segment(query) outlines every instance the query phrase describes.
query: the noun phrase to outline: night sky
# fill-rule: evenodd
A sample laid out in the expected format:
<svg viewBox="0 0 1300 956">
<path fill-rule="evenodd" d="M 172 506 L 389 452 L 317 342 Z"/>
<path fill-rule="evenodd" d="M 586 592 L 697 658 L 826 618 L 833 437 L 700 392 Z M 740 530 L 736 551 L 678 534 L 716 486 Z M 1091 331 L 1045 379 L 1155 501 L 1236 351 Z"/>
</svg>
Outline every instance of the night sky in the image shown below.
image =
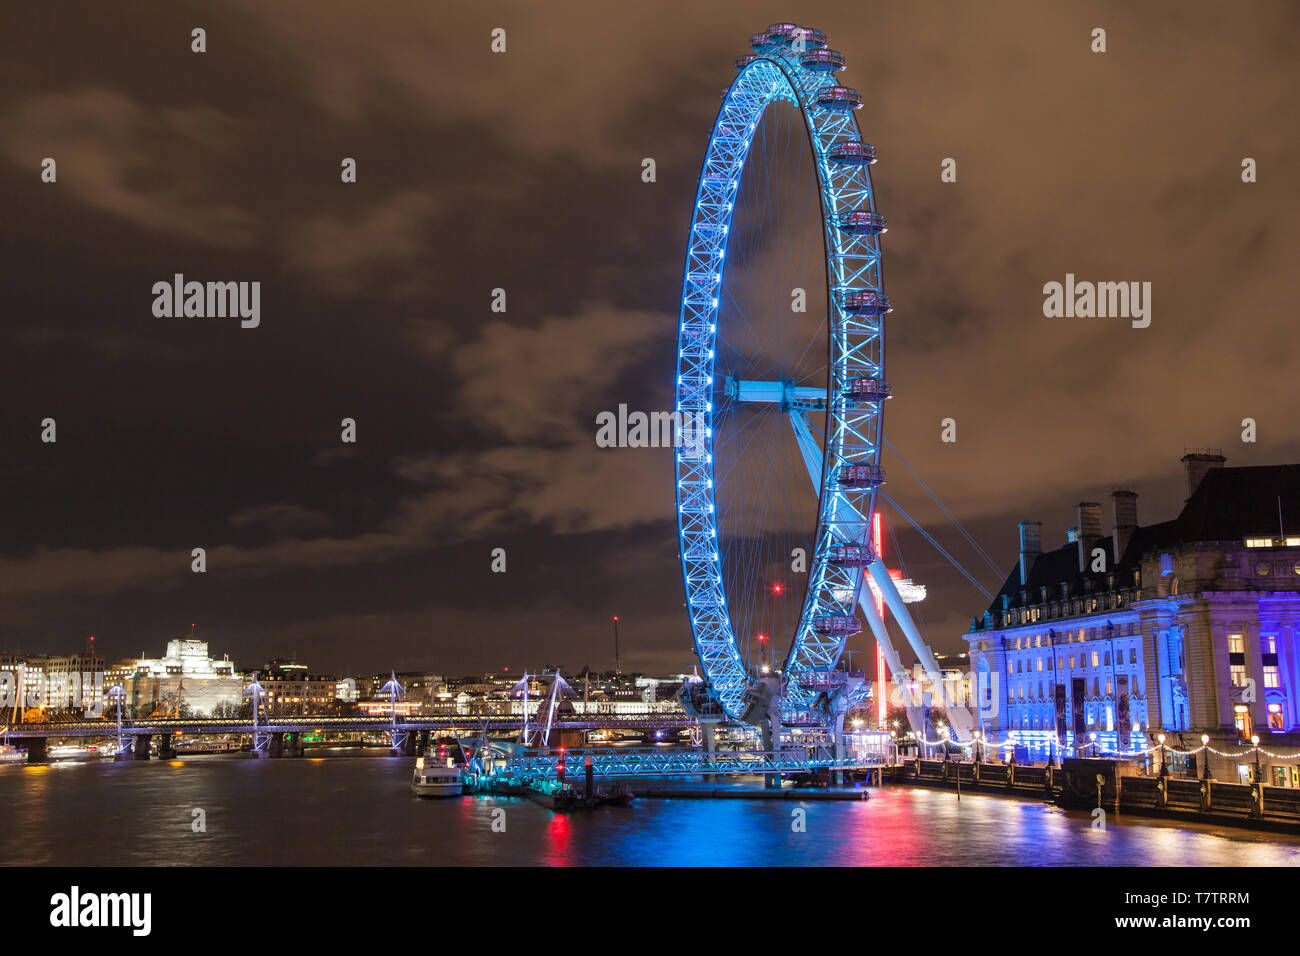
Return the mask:
<svg viewBox="0 0 1300 956">
<path fill-rule="evenodd" d="M 1141 522 L 1169 519 L 1182 504 L 1184 447 L 1222 447 L 1231 466 L 1300 461 L 1294 283 L 1300 203 L 1300 10 L 1293 4 L 799 3 L 272 3 L 268 2 L 8 5 L 0 25 L 0 191 L 3 303 L 0 385 L 0 647 L 35 652 L 79 651 L 91 633 L 102 656 L 153 655 L 190 628 L 248 669 L 290 653 L 320 672 L 613 666 L 611 614 L 622 616 L 623 669 L 680 670 L 693 662 L 676 551 L 669 450 L 596 448 L 594 415 L 615 408 L 670 409 L 682 258 L 699 166 L 721 91 L 753 32 L 784 18 L 823 30 L 849 61 L 843 80 L 865 94 L 859 122 L 881 159 L 871 172 L 890 230 L 884 241 L 889 324 L 887 435 L 1006 571 L 1016 559 L 1016 520 L 1041 519 L 1045 548 L 1058 545 L 1081 497 L 1105 502 L 1113 485 L 1136 488 Z M 950 652 L 986 601 L 910 529 L 898 532 L 908 574 L 931 589 L 920 615 L 933 647 Z M 1081 279 L 1152 282 L 1152 326 L 1134 330 L 1126 320 L 1044 318 L 1042 286 L 1071 272 Z M 152 285 L 177 273 L 199 280 L 261 281 L 261 327 L 241 330 L 237 319 L 154 317 Z M 889 454 L 890 491 L 991 589 L 1001 585 Z M 358 183 L 340 183 L 342 158 L 357 158 Z M 192 28 L 206 28 L 208 53 L 190 52 Z M 207 573 L 190 572 L 193 547 L 207 548 Z M 357 420 L 357 444 L 340 442 L 342 418 Z M 942 418 L 957 419 L 957 443 L 940 442 Z M 506 548 L 508 573 L 491 573 L 491 550 Z M 1258 183 L 1241 182 L 1242 158 L 1258 161 Z M 490 52 L 492 28 L 507 30 L 507 53 Z M 1258 443 L 1241 442 L 1242 418 L 1257 420 Z M 957 159 L 957 183 L 940 182 L 943 158 Z M 43 418 L 57 419 L 57 443 L 41 443 Z M 1093 28 L 1107 30 L 1107 53 L 1090 52 Z M 40 181 L 45 156 L 57 159 L 57 183 Z M 657 182 L 641 182 L 642 158 L 657 160 Z M 496 287 L 507 289 L 507 313 L 489 310 Z"/>
</svg>

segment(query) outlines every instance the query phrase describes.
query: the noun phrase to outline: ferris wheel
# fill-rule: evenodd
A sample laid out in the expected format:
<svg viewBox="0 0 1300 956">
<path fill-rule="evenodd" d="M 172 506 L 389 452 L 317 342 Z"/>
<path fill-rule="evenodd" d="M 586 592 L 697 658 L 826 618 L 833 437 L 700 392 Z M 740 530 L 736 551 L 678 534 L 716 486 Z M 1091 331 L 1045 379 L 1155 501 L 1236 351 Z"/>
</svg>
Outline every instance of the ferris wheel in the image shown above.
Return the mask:
<svg viewBox="0 0 1300 956">
<path fill-rule="evenodd" d="M 729 718 L 752 721 L 763 686 L 784 715 L 808 710 L 826 687 L 850 637 L 859 630 L 858 607 L 886 648 L 889 639 L 863 592 L 868 575 L 893 609 L 907 615 L 893 583 L 870 545 L 870 528 L 881 483 L 882 405 L 891 393 L 885 374 L 884 316 L 892 310 L 883 288 L 880 238 L 887 226 L 877 209 L 869 171 L 876 151 L 862 139 L 855 117 L 862 95 L 834 79 L 846 63 L 817 30 L 780 22 L 751 38 L 753 53 L 736 59 L 737 77 L 726 91 L 710 137 L 694 204 L 681 299 L 675 391 L 678 420 L 685 423 L 675 461 L 680 556 L 693 638 L 710 696 Z"/>
</svg>

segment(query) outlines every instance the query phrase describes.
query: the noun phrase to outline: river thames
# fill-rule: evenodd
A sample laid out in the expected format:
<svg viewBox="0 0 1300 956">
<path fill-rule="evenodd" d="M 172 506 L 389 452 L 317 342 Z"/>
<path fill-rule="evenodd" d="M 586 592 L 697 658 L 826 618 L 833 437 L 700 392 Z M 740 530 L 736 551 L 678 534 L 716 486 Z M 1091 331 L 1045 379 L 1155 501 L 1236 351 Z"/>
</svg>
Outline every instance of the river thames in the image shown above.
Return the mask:
<svg viewBox="0 0 1300 956">
<path fill-rule="evenodd" d="M 1040 802 L 990 796 L 894 787 L 873 790 L 869 801 L 821 802 L 639 798 L 634 805 L 561 814 L 522 799 L 482 796 L 420 801 L 408 792 L 413 758 L 333 756 L 270 760 L 194 756 L 183 761 L 65 763 L 0 768 L 0 800 L 7 822 L 0 832 L 0 861 L 7 865 L 383 865 L 730 865 L 968 865 L 1283 866 L 1300 864 L 1300 837 L 1110 816 L 1105 830 L 1095 829 L 1089 813 L 1068 813 Z M 797 808 L 806 811 L 803 833 L 797 830 Z"/>
</svg>

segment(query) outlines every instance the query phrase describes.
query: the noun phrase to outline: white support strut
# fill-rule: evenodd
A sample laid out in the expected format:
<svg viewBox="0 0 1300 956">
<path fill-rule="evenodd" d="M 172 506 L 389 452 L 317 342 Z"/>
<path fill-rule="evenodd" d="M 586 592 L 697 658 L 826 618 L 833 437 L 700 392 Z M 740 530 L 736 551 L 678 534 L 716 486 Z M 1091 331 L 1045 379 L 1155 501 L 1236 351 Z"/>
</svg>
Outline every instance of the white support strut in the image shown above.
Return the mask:
<svg viewBox="0 0 1300 956">
<path fill-rule="evenodd" d="M 878 555 L 867 569 L 921 664 L 937 698 L 934 703 L 945 708 L 955 741 L 968 738 L 974 723 L 968 708 L 948 700 L 941 672 L 931 650 L 921 636 L 896 585 Z M 909 678 L 877 612 L 869 589 L 859 590 L 858 601 L 898 686 L 913 729 L 922 732 L 919 719 L 921 702 L 911 699 Z M 789 406 L 787 413 L 816 494 L 820 492 L 822 469 L 822 454 L 802 409 Z M 750 401 L 777 401 L 783 383 L 746 383 L 738 383 L 737 392 Z M 799 400 L 815 399 L 817 391 L 824 397 L 824 390 L 802 387 L 797 390 Z"/>
</svg>

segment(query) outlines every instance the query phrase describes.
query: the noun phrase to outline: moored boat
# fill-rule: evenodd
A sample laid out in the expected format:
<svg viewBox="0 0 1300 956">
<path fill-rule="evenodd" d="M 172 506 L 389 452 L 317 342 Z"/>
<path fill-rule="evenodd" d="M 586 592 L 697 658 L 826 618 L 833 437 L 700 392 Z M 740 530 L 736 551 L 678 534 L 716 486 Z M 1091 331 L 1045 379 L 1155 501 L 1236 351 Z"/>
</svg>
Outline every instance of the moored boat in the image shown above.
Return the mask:
<svg viewBox="0 0 1300 956">
<path fill-rule="evenodd" d="M 464 786 L 461 769 L 455 765 L 451 758 L 447 758 L 445 765 L 433 763 L 428 758 L 422 756 L 417 759 L 410 786 L 412 793 L 420 797 L 449 797 L 462 795 Z"/>
</svg>

